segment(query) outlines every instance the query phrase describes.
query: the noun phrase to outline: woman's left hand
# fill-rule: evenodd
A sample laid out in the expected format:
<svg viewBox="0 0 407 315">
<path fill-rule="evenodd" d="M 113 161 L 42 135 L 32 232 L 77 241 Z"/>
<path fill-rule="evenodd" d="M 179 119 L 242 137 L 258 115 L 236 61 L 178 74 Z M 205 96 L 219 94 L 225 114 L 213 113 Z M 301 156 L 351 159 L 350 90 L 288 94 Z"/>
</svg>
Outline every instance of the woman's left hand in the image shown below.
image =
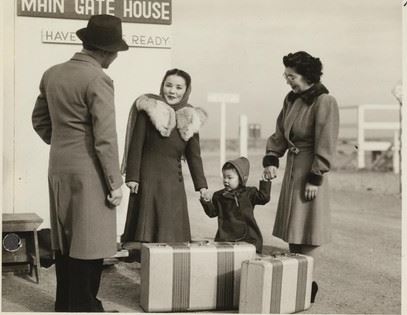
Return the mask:
<svg viewBox="0 0 407 315">
<path fill-rule="evenodd" d="M 204 200 L 205 201 L 210 201 L 211 199 L 211 198 L 210 194 L 206 188 L 201 188 L 200 191 L 200 198 Z"/>
<path fill-rule="evenodd" d="M 305 188 L 305 199 L 308 201 L 312 200 L 316 197 L 318 190 L 318 186 L 310 184 L 311 183 L 306 183 Z"/>
</svg>

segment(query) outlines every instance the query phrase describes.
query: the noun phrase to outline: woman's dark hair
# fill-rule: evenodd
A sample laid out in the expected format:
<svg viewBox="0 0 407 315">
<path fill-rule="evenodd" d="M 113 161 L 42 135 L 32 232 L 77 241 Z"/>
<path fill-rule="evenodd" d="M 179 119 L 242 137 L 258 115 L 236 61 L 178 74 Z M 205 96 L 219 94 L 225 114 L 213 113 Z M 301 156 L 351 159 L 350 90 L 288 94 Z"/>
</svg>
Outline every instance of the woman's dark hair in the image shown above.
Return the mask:
<svg viewBox="0 0 407 315">
<path fill-rule="evenodd" d="M 306 52 L 302 51 L 298 51 L 300 52 L 290 53 L 286 56 L 283 57 L 283 63 L 285 67 L 293 68 L 295 72 L 303 76 L 306 81 L 310 84 L 316 83 L 320 82 L 320 78 L 322 74 L 322 64 L 319 58 L 315 58 Z"/>
<path fill-rule="evenodd" d="M 162 81 L 164 84 L 164 82 L 168 76 L 172 75 L 176 75 L 181 77 L 184 78 L 185 82 L 186 82 L 186 86 L 187 88 L 189 87 L 191 83 L 191 79 L 190 75 L 186 72 L 182 70 L 175 68 L 174 69 L 168 70 L 165 75 Z"/>
</svg>

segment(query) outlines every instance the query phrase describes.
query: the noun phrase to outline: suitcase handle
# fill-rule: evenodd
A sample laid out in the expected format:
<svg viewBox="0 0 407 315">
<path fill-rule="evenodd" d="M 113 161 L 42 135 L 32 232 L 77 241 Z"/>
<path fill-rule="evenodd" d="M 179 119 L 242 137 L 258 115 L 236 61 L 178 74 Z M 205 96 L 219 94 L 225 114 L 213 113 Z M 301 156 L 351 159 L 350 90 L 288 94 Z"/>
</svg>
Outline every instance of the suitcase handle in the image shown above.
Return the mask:
<svg viewBox="0 0 407 315">
<path fill-rule="evenodd" d="M 296 253 L 284 252 L 275 252 L 275 253 L 267 255 L 268 254 L 256 254 L 256 256 L 255 260 L 263 260 L 264 258 L 273 257 L 271 258 L 284 257 L 291 257 L 300 255 Z"/>
<path fill-rule="evenodd" d="M 298 254 L 297 253 L 285 252 L 277 252 L 270 255 L 271 256 L 275 258 L 281 256 L 285 257 L 289 257 L 298 256 Z"/>
<path fill-rule="evenodd" d="M 203 240 L 195 241 L 191 240 L 193 241 L 187 242 L 188 247 L 189 246 L 193 245 L 192 244 L 200 246 L 206 246 L 211 244 L 211 241 L 207 240 Z"/>
<path fill-rule="evenodd" d="M 187 246 L 188 247 L 192 246 L 190 245 L 206 246 L 211 244 L 213 243 L 209 240 L 201 240 L 197 241 L 192 241 L 180 243 L 150 243 L 154 245 L 154 247 L 168 247 L 175 244 L 182 244 Z"/>
<path fill-rule="evenodd" d="M 166 243 L 153 243 L 155 247 L 167 247 L 170 246 Z"/>
</svg>

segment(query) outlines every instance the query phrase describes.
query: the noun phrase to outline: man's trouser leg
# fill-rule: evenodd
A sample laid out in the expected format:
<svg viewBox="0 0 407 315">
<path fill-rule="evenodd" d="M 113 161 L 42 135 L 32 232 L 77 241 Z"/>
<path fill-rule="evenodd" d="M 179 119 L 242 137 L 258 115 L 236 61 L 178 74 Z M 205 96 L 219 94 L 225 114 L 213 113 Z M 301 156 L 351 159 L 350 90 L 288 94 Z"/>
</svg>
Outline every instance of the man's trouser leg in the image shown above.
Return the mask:
<svg viewBox="0 0 407 315">
<path fill-rule="evenodd" d="M 70 296 L 70 311 L 77 312 L 103 312 L 104 310 L 101 302 L 96 298 L 99 288 L 103 263 L 103 259 L 86 260 L 70 258 L 71 285 Z"/>
<path fill-rule="evenodd" d="M 70 308 L 69 304 L 70 298 L 70 277 L 69 260 L 69 256 L 63 255 L 59 252 L 55 252 L 55 260 L 56 282 L 56 293 L 55 312 L 69 312 Z"/>
<path fill-rule="evenodd" d="M 97 300 L 97 296 L 99 289 L 101 280 L 101 276 L 103 268 L 103 260 L 101 260 L 101 262 L 96 265 L 92 270 L 91 275 L 92 290 L 92 294 L 95 299 L 98 308 L 102 311 L 104 310 L 102 303 L 98 298 Z"/>
</svg>

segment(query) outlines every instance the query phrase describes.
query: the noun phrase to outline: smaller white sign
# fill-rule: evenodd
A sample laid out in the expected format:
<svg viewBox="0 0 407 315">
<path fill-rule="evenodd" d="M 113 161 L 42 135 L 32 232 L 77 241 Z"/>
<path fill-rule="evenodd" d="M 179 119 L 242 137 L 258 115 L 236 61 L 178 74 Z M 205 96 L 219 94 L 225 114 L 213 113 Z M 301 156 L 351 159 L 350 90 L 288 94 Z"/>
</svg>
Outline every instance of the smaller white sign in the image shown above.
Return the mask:
<svg viewBox="0 0 407 315">
<path fill-rule="evenodd" d="M 208 101 L 210 102 L 229 103 L 239 103 L 240 98 L 239 95 L 240 94 L 222 93 L 209 93 L 208 96 Z"/>
<path fill-rule="evenodd" d="M 143 32 L 138 32 L 136 33 L 129 33 L 123 34 L 123 38 L 130 47 L 147 48 L 152 48 L 171 49 L 171 39 L 169 34 L 163 34 Z M 43 29 L 41 32 L 41 39 L 42 43 L 65 44 L 82 44 L 81 40 L 77 37 L 75 31 L 70 31 L 59 29 Z"/>
</svg>

